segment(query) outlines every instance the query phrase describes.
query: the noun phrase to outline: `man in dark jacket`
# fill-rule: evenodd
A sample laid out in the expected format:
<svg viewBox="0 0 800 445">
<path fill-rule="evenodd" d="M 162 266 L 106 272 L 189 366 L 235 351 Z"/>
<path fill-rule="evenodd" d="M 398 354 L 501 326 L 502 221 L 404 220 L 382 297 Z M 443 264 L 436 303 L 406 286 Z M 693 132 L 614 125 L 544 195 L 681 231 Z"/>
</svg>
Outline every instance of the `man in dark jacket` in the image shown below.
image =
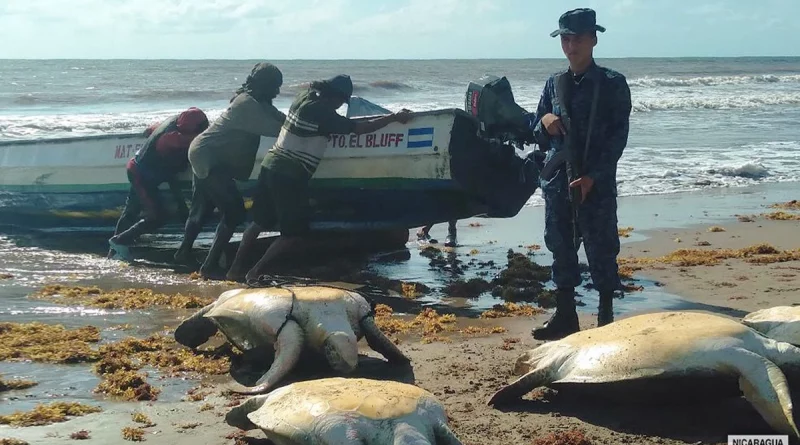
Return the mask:
<svg viewBox="0 0 800 445">
<path fill-rule="evenodd" d="M 191 107 L 185 111 L 166 120 L 158 125 L 150 126 L 145 133 L 149 136 L 142 147 L 127 163 L 127 175 L 131 186 L 124 210 L 118 222 L 114 235 L 109 241 L 112 250 L 125 259 L 129 257 L 128 246 L 142 234 L 152 232 L 163 226 L 167 218 L 166 211 L 160 195 L 159 186 L 163 183 L 168 183 L 176 203 L 178 213 L 183 221 L 187 217 L 188 211 L 176 177 L 188 168 L 188 148 L 193 139 L 208 127 L 208 118 L 199 108 Z M 144 217 L 135 222 L 142 211 Z"/>
<path fill-rule="evenodd" d="M 631 99 L 629 87 L 624 76 L 618 72 L 596 65 L 592 51 L 597 42 L 597 31 L 604 32 L 605 28 L 595 23 L 595 12 L 587 7 L 566 12 L 559 18 L 559 29 L 551 33 L 552 37 L 560 36 L 562 49 L 569 62 L 569 69 L 553 75 L 547 80 L 539 102 L 534 123 L 534 134 L 542 150 L 546 152 L 545 164 L 540 176 L 545 204 L 545 245 L 553 254 L 552 277 L 557 287 L 557 308 L 550 320 L 532 333 L 535 338 L 543 340 L 558 339 L 578 331 L 579 327 L 574 298 L 574 288 L 582 282 L 578 264 L 577 250 L 583 240 L 594 288 L 599 291 L 598 327 L 613 322 L 613 297 L 622 288 L 616 262 L 620 247 L 617 229 L 616 168 L 628 140 Z"/>
</svg>

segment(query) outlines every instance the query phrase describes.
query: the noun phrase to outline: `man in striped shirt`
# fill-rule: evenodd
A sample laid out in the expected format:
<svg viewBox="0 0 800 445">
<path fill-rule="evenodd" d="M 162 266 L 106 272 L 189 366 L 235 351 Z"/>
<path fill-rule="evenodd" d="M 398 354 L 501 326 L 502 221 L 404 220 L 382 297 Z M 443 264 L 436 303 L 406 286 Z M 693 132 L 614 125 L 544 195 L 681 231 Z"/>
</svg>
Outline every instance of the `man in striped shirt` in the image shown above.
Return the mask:
<svg viewBox="0 0 800 445">
<path fill-rule="evenodd" d="M 298 248 L 309 229 L 310 214 L 308 185 L 326 151 L 330 134 L 361 134 L 374 132 L 393 122 L 407 123 L 411 113 L 407 110 L 369 120 L 357 121 L 338 114 L 336 110 L 349 101 L 353 91 L 352 81 L 348 75 L 338 75 L 330 79 L 312 82 L 308 90 L 299 94 L 291 106 L 276 142 L 264 158 L 253 198 L 253 222 L 245 231 L 236 256 L 226 277 L 231 280 L 241 280 L 244 267 L 244 262 L 259 234 L 265 229 L 277 224 L 281 235 L 268 249 L 262 258 L 245 276 L 248 281 L 256 279 L 271 261 L 287 252 Z"/>
</svg>

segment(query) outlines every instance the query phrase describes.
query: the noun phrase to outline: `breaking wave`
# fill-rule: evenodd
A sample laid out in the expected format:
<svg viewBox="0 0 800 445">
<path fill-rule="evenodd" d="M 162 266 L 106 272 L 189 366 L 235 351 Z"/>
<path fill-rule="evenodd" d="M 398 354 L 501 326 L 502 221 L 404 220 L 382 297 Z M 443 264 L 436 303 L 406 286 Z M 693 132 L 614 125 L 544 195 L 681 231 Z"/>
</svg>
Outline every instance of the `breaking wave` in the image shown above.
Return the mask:
<svg viewBox="0 0 800 445">
<path fill-rule="evenodd" d="M 754 84 L 777 83 L 800 83 L 800 75 L 781 75 L 765 74 L 763 75 L 723 76 L 706 76 L 686 78 L 682 78 L 668 77 L 669 78 L 648 77 L 628 79 L 628 82 L 631 87 L 680 87 L 703 86 L 732 85 Z"/>
<path fill-rule="evenodd" d="M 638 99 L 634 96 L 633 105 L 633 112 L 643 112 L 667 110 L 694 109 L 710 109 L 714 110 L 727 109 L 736 109 L 759 108 L 768 106 L 800 104 L 800 93 L 766 93 L 762 94 L 744 94 L 714 97 L 714 96 L 675 97 L 663 96 Z"/>
</svg>

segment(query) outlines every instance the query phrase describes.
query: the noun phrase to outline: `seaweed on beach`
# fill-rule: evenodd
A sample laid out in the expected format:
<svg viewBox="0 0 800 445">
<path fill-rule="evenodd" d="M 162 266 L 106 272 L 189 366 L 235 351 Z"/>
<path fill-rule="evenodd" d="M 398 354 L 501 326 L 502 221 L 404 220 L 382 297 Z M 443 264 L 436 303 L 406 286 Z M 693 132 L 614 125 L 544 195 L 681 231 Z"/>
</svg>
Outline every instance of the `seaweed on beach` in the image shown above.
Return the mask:
<svg viewBox="0 0 800 445">
<path fill-rule="evenodd" d="M 7 273 L 0 273 L 0 280 L 5 280 L 14 278 L 14 275 Z"/>
<path fill-rule="evenodd" d="M 141 412 L 137 412 L 132 414 L 132 421 L 136 423 L 142 424 L 144 428 L 151 427 L 156 425 L 147 415 Z"/>
<path fill-rule="evenodd" d="M 789 221 L 800 220 L 800 214 L 796 214 L 790 213 L 783 211 L 777 211 L 769 213 L 765 214 L 761 216 L 769 220 L 780 221 Z"/>
<path fill-rule="evenodd" d="M 38 322 L 24 323 L 15 323 L 5 322 L 0 324 L 0 361 L 19 361 L 28 360 L 36 362 L 53 363 L 76 363 L 96 361 L 99 357 L 98 352 L 92 349 L 90 344 L 100 342 L 99 329 L 93 326 L 87 326 L 70 330 L 61 325 L 52 325 Z"/>
<path fill-rule="evenodd" d="M 652 258 L 645 257 L 637 258 L 618 258 L 618 264 L 625 265 L 637 265 L 642 266 L 647 265 L 666 264 L 683 267 L 704 265 L 709 266 L 716 265 L 727 259 L 740 259 L 753 264 L 764 264 L 800 260 L 800 249 L 782 251 L 768 244 L 759 244 L 739 249 L 678 249 L 669 254 L 662 257 Z"/>
<path fill-rule="evenodd" d="M 440 314 L 434 309 L 426 308 L 412 319 L 405 319 L 394 316 L 392 309 L 388 305 L 378 304 L 375 309 L 376 315 L 376 323 L 381 331 L 398 343 L 397 334 L 413 334 L 420 335 L 422 343 L 429 343 L 437 341 L 450 341 L 444 334 L 454 334 L 459 333 L 467 335 L 475 335 L 479 334 L 486 335 L 506 332 L 505 328 L 497 327 L 466 326 L 460 329 L 456 324 L 456 317 L 452 314 Z"/>
<path fill-rule="evenodd" d="M 118 342 L 104 345 L 99 348 L 100 361 L 94 365 L 95 372 L 102 376 L 102 381 L 94 391 L 126 400 L 156 400 L 160 390 L 146 382 L 146 375 L 135 372 L 144 366 L 154 367 L 166 376 L 187 376 L 218 375 L 227 373 L 230 368 L 230 358 L 235 352 L 227 345 L 211 350 L 189 351 L 177 344 L 173 338 L 157 334 L 143 339 L 128 338 Z"/>
<path fill-rule="evenodd" d="M 22 380 L 17 379 L 9 380 L 4 380 L 0 377 L 0 392 L 15 390 L 20 390 L 30 388 L 37 385 L 38 383 L 34 381 Z"/>
<path fill-rule="evenodd" d="M 521 316 L 525 316 L 530 317 L 544 312 L 544 309 L 527 304 L 508 303 L 495 305 L 490 309 L 481 313 L 479 317 L 482 318 L 497 318 Z"/>
<path fill-rule="evenodd" d="M 70 286 L 58 284 L 52 284 L 45 286 L 33 295 L 34 297 L 61 304 L 81 304 L 85 306 L 106 309 L 123 309 L 128 310 L 149 308 L 155 306 L 161 306 L 176 309 L 184 309 L 201 308 L 212 302 L 212 298 L 180 294 L 165 294 L 153 292 L 151 289 L 139 288 L 118 289 L 105 291 L 97 287 Z"/>
<path fill-rule="evenodd" d="M 235 354 L 231 348 L 227 345 L 211 350 L 201 350 L 193 352 L 181 347 L 173 338 L 159 334 L 155 334 L 144 339 L 128 338 L 119 342 L 107 344 L 100 347 L 101 356 L 115 356 L 126 355 L 136 362 L 154 367 L 158 369 L 168 376 L 175 376 L 187 373 L 199 375 L 218 375 L 227 373 L 230 367 L 230 355 Z"/>
<path fill-rule="evenodd" d="M 124 440 L 131 441 L 145 441 L 144 436 L 145 432 L 143 429 L 136 427 L 124 427 L 121 431 L 122 437 Z"/>
<path fill-rule="evenodd" d="M 154 387 L 145 381 L 146 376 L 134 371 L 126 370 L 119 370 L 103 376 L 101 383 L 94 390 L 95 393 L 99 393 L 129 401 L 153 401 L 157 399 L 160 389 Z"/>
<path fill-rule="evenodd" d="M 532 302 L 539 303 L 544 308 L 549 302 L 547 293 L 544 289 L 544 283 L 550 279 L 550 268 L 536 264 L 526 255 L 509 249 L 507 253 L 507 265 L 489 284 L 492 288 L 491 292 L 493 296 L 499 297 L 508 302 Z"/>
<path fill-rule="evenodd" d="M 634 229 L 633 227 L 621 227 L 623 228 L 618 228 L 618 236 L 626 238 L 630 237 L 630 233 L 632 233 Z"/>
<path fill-rule="evenodd" d="M 781 203 L 776 203 L 769 206 L 771 208 L 781 209 L 788 210 L 800 210 L 800 201 L 796 200 L 792 200 L 787 202 Z"/>
<path fill-rule="evenodd" d="M 67 421 L 69 417 L 74 417 L 81 416 L 102 411 L 100 407 L 90 406 L 74 402 L 55 402 L 47 404 L 37 404 L 32 411 L 24 412 L 18 411 L 8 415 L 0 416 L 0 425 L 21 426 L 38 426 Z"/>
<path fill-rule="evenodd" d="M 25 441 L 19 439 L 13 438 L 0 438 L 0 445 L 29 445 L 29 443 Z"/>
</svg>

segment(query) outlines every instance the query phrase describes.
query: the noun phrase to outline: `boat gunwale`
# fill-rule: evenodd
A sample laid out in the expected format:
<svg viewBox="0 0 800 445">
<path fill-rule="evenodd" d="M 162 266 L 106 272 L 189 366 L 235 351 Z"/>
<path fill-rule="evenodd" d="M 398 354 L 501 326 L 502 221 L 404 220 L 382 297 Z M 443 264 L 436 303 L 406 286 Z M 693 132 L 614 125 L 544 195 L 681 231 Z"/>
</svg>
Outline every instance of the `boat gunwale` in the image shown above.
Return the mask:
<svg viewBox="0 0 800 445">
<path fill-rule="evenodd" d="M 144 130 L 134 133 L 114 133 L 76 136 L 68 136 L 53 138 L 47 138 L 8 140 L 0 140 L 0 148 L 24 145 L 53 144 L 68 143 L 97 140 L 114 139 L 145 138 L 144 134 Z M 412 112 L 412 116 L 416 117 L 420 117 L 445 114 L 460 115 L 474 119 L 476 118 L 460 108 L 443 108 L 440 109 Z M 350 119 L 357 120 L 365 120 L 377 117 L 381 115 L 356 117 Z M 261 136 L 264 138 L 276 138 L 272 137 Z"/>
</svg>

